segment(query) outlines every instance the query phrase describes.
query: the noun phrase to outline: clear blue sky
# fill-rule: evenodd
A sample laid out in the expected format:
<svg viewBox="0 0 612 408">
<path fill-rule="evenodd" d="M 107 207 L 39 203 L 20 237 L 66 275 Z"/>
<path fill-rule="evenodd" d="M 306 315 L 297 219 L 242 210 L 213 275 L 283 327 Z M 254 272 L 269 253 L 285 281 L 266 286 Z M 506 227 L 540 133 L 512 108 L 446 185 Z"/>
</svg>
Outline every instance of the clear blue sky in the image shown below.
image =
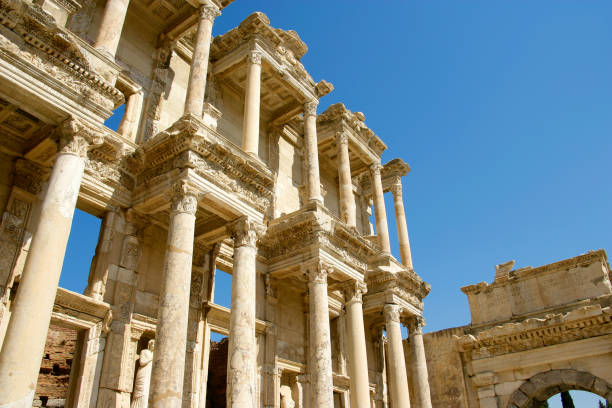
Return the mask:
<svg viewBox="0 0 612 408">
<path fill-rule="evenodd" d="M 383 162 L 401 156 L 413 169 L 404 181 L 404 198 L 416 272 L 433 286 L 424 306 L 428 332 L 469 323 L 469 308 L 460 286 L 494 279 L 494 265 L 515 258 L 517 267 L 541 265 L 578 255 L 592 249 L 611 249 L 612 162 L 612 3 L 608 0 L 473 1 L 318 1 L 237 0 L 215 21 L 214 34 L 221 34 L 235 26 L 253 11 L 264 11 L 274 26 L 297 31 L 310 48 L 302 61 L 315 80 L 325 79 L 333 83 L 336 90 L 322 99 L 319 111 L 336 102 L 344 102 L 350 110 L 365 112 L 366 122 L 388 145 Z M 396 234 L 390 196 L 386 205 L 392 234 Z M 394 253 L 399 257 L 397 239 L 393 239 Z M 80 271 L 87 272 L 90 257 Z"/>
</svg>

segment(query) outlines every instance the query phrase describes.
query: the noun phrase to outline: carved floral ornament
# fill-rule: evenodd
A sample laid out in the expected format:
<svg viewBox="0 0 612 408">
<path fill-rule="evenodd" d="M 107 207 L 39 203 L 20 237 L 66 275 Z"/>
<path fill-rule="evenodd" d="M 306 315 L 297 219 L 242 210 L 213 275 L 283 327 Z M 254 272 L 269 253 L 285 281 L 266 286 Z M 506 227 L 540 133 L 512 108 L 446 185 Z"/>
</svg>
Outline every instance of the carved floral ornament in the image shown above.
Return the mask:
<svg viewBox="0 0 612 408">
<path fill-rule="evenodd" d="M 422 329 L 425 325 L 425 318 L 421 316 L 417 316 L 415 315 L 407 319 L 407 326 L 411 335 L 414 334 L 422 334 Z"/>
<path fill-rule="evenodd" d="M 245 246 L 255 248 L 257 242 L 265 232 L 265 227 L 259 223 L 249 220 L 248 217 L 242 217 L 229 225 L 228 229 L 234 241 L 234 248 Z"/>
<path fill-rule="evenodd" d="M 338 132 L 336 135 L 336 140 L 337 144 L 342 145 L 348 145 L 348 135 L 344 132 Z"/>
<path fill-rule="evenodd" d="M 303 268 L 307 276 L 309 284 L 327 284 L 327 278 L 329 274 L 333 272 L 333 268 L 324 264 L 320 262 L 315 262 L 308 265 L 304 265 Z"/>
<path fill-rule="evenodd" d="M 187 213 L 193 215 L 196 213 L 199 199 L 202 194 L 198 191 L 185 180 L 180 180 L 172 186 L 173 192 L 171 207 L 171 214 L 182 213 Z"/>
<path fill-rule="evenodd" d="M 383 167 L 380 162 L 376 162 L 370 165 L 370 170 L 373 177 L 380 177 L 381 173 L 381 171 Z"/>
</svg>

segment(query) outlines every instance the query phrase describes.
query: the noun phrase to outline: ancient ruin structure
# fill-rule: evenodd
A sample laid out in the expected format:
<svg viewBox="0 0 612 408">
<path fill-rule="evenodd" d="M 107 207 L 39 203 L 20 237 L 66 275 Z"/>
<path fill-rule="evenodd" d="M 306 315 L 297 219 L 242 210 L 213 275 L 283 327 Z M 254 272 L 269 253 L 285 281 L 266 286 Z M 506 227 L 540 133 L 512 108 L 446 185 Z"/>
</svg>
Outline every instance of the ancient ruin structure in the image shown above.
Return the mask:
<svg viewBox="0 0 612 408">
<path fill-rule="evenodd" d="M 489 284 L 484 282 L 462 288 L 469 301 L 472 320 L 470 325 L 426 334 L 424 338 L 433 406 L 456 408 L 536 408 L 550 397 L 564 390 L 584 390 L 599 395 L 612 404 L 612 288 L 609 263 L 605 252 L 600 250 L 537 268 L 527 267 L 513 270 L 514 261 L 497 266 L 494 281 Z"/>
<path fill-rule="evenodd" d="M 212 39 L 212 22 L 232 0 L 1 0 L 0 5 L 0 209 L 3 213 L 0 234 L 0 407 L 31 407 L 50 323 L 78 332 L 65 405 L 73 407 L 130 407 L 138 356 L 154 338 L 149 407 L 205 407 L 211 330 L 229 335 L 226 398 L 228 407 L 348 407 L 430 407 L 425 357 L 420 331 L 423 300 L 430 288 L 413 271 L 400 182 L 410 169 L 400 158 L 381 164 L 385 143 L 364 124 L 365 116 L 338 103 L 317 115 L 318 100 L 334 89 L 330 83 L 313 80 L 299 60 L 308 49 L 295 32 L 273 28 L 265 15 L 256 12 L 228 33 Z M 57 287 L 75 207 L 104 219 L 85 291 L 80 295 Z M 392 257 L 383 193 L 393 191 L 402 261 Z M 212 297 L 216 270 L 232 273 L 231 310 L 217 305 Z M 403 322 L 414 335 L 408 351 L 420 362 L 410 367 L 413 393 L 409 393 L 401 326 Z M 116 133 L 103 124 L 122 103 L 126 112 Z M 373 205 L 377 234 L 368 220 Z"/>
</svg>

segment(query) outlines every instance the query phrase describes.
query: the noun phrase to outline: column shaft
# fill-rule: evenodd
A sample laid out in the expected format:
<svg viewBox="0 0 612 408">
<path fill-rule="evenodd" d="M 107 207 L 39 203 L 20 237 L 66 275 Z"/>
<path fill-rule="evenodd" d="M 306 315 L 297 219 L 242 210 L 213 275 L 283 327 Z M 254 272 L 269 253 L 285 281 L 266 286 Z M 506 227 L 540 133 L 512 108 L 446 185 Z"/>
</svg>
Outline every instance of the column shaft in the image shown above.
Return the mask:
<svg viewBox="0 0 612 408">
<path fill-rule="evenodd" d="M 391 400 L 391 408 L 410 408 L 407 375 L 403 348 L 399 315 L 399 306 L 390 304 L 384 306 L 385 321 L 388 340 L 388 348 L 389 356 L 388 360 L 389 366 L 389 385 Z"/>
<path fill-rule="evenodd" d="M 154 355 L 150 391 L 149 405 L 154 408 L 181 408 L 183 388 L 191 277 L 195 222 L 195 215 L 197 208 L 197 201 L 196 194 L 183 182 L 178 182 L 174 187 L 174 196 L 172 202 L 164 266 L 164 271 L 158 311 L 158 322 L 156 334 L 156 349 Z"/>
<path fill-rule="evenodd" d="M 243 131 L 242 136 L 242 147 L 245 152 L 258 156 L 259 135 L 260 109 L 261 66 L 261 53 L 257 51 L 252 51 L 247 58 L 247 72 L 246 91 L 244 109 Z"/>
<path fill-rule="evenodd" d="M 114 57 L 116 53 L 121 35 L 129 3 L 129 0 L 107 0 L 97 36 L 93 47 L 105 51 Z"/>
<path fill-rule="evenodd" d="M 424 323 L 423 319 L 419 317 L 415 317 L 410 325 L 409 344 L 411 349 L 411 353 L 413 357 L 412 367 L 414 386 L 416 406 L 420 408 L 432 408 L 429 383 L 428 378 L 428 373 L 422 331 L 422 327 Z"/>
<path fill-rule="evenodd" d="M 390 253 L 390 245 L 387 220 L 382 183 L 380 170 L 381 171 L 382 167 L 380 163 L 376 163 L 371 166 L 372 185 L 377 235 L 379 238 L 380 244 L 383 252 Z"/>
<path fill-rule="evenodd" d="M 347 319 L 347 328 L 349 340 L 348 348 L 349 354 L 350 378 L 350 396 L 352 408 L 370 408 L 370 402 L 369 383 L 363 313 L 362 294 L 365 293 L 365 285 L 357 283 L 353 283 L 345 292 L 348 300 L 345 304 Z"/>
<path fill-rule="evenodd" d="M 255 331 L 256 309 L 255 301 L 256 297 L 256 244 L 258 232 L 257 226 L 249 222 L 246 218 L 241 218 L 230 227 L 234 240 L 234 261 L 233 268 L 230 325 L 227 374 L 227 407 L 236 408 L 253 408 L 255 399 L 256 383 L 255 370 L 257 353 Z"/>
<path fill-rule="evenodd" d="M 310 320 L 309 369 L 311 384 L 311 407 L 333 408 L 333 388 L 330 332 L 327 275 L 327 270 L 316 264 L 310 272 L 309 281 L 309 300 Z"/>
<path fill-rule="evenodd" d="M 76 136 L 58 153 L 51 174 L 46 194 L 41 205 L 41 211 L 24 268 L 10 318 L 0 356 L 0 407 L 9 406 L 13 408 L 31 407 L 36 385 L 52 311 L 71 227 L 72 220 L 83 174 L 87 143 L 82 137 Z"/>
<path fill-rule="evenodd" d="M 189 78 L 185 106 L 185 112 L 200 118 L 202 117 L 207 74 L 209 61 L 209 56 L 212 33 L 213 21 L 220 13 L 218 8 L 212 4 L 201 5 L 199 12 L 199 21 L 195 39 L 192 61 Z"/>
<path fill-rule="evenodd" d="M 406 219 L 402 195 L 401 179 L 393 186 L 392 190 L 396 220 L 401 259 L 403 265 L 409 268 L 413 267 Z"/>
<path fill-rule="evenodd" d="M 349 149 L 348 144 L 348 138 L 346 134 L 342 133 L 337 135 L 338 158 L 338 167 L 340 202 L 340 211 L 341 219 L 349 226 L 356 227 L 356 217 L 355 198 L 353 192 L 353 188 L 351 175 Z"/>
<path fill-rule="evenodd" d="M 304 104 L 304 146 L 307 171 L 306 175 L 307 201 L 318 201 L 322 203 L 323 199 L 321 193 L 318 153 L 318 144 L 316 122 L 316 112 L 318 101 L 311 101 Z"/>
</svg>

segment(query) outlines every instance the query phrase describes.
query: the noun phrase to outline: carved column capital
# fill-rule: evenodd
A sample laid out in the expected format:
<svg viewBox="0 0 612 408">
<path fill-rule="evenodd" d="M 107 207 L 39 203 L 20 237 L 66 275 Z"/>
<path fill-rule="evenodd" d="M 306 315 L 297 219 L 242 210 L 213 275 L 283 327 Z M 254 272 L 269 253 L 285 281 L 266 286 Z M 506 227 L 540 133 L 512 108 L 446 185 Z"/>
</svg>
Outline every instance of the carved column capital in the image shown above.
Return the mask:
<svg viewBox="0 0 612 408">
<path fill-rule="evenodd" d="M 385 321 L 387 324 L 393 322 L 399 323 L 400 321 L 400 315 L 401 309 L 399 305 L 393 304 L 386 304 L 383 309 L 384 317 L 385 317 Z"/>
<path fill-rule="evenodd" d="M 326 266 L 319 262 L 309 265 L 304 267 L 307 275 L 309 284 L 327 284 L 327 278 L 328 274 L 332 272 L 334 268 Z"/>
<path fill-rule="evenodd" d="M 60 126 L 60 131 L 59 150 L 61 153 L 72 154 L 85 158 L 87 156 L 87 152 L 90 148 L 101 145 L 104 141 L 104 137 L 102 131 L 85 124 L 79 120 L 72 117 L 67 118 L 69 119 L 64 120 Z"/>
<path fill-rule="evenodd" d="M 265 228 L 260 224 L 249 220 L 248 217 L 242 217 L 231 223 L 228 227 L 229 232 L 234 240 L 234 249 L 243 246 L 248 246 L 254 249 L 258 240 L 263 234 L 265 232 Z"/>
<path fill-rule="evenodd" d="M 171 206 L 171 214 L 186 213 L 193 215 L 196 213 L 200 194 L 195 188 L 189 185 L 187 181 L 183 180 L 180 180 L 172 186 L 173 192 Z"/>
<path fill-rule="evenodd" d="M 425 325 L 425 318 L 421 316 L 412 316 L 407 319 L 406 324 L 408 328 L 409 332 L 410 335 L 417 334 L 422 334 L 422 330 Z"/>
<path fill-rule="evenodd" d="M 206 2 L 208 3 L 202 5 L 199 10 L 199 18 L 202 19 L 208 20 L 212 22 L 217 17 L 221 15 L 219 8 L 215 5 L 209 2 Z"/>
<path fill-rule="evenodd" d="M 352 280 L 347 283 L 343 286 L 343 290 L 345 297 L 345 304 L 353 303 L 354 302 L 358 302 L 363 303 L 363 298 L 362 300 L 363 295 L 367 293 L 367 287 L 365 283 L 360 281 Z"/>
<path fill-rule="evenodd" d="M 304 105 L 304 117 L 311 116 L 316 116 L 317 113 L 316 113 L 319 101 L 315 100 L 310 100 L 312 101 L 305 102 Z"/>
<path fill-rule="evenodd" d="M 402 197 L 402 189 L 401 178 L 398 177 L 398 181 L 397 179 L 391 186 L 391 191 L 393 195 L 393 196 L 398 198 Z"/>
<path fill-rule="evenodd" d="M 247 60 L 250 64 L 254 64 L 261 65 L 262 53 L 259 51 L 250 51 L 247 56 Z"/>
<path fill-rule="evenodd" d="M 23 159 L 18 159 L 15 165 L 15 173 L 14 184 L 23 190 L 35 195 L 38 195 L 42 190 L 42 186 L 49 177 L 50 173 L 50 170 L 39 165 L 31 161 Z"/>
<path fill-rule="evenodd" d="M 380 162 L 376 162 L 372 164 L 369 166 L 371 174 L 373 177 L 380 177 L 381 173 L 381 171 L 383 167 Z"/>
<path fill-rule="evenodd" d="M 336 141 L 338 145 L 348 145 L 348 135 L 344 132 L 339 132 L 337 133 L 336 134 Z"/>
</svg>

